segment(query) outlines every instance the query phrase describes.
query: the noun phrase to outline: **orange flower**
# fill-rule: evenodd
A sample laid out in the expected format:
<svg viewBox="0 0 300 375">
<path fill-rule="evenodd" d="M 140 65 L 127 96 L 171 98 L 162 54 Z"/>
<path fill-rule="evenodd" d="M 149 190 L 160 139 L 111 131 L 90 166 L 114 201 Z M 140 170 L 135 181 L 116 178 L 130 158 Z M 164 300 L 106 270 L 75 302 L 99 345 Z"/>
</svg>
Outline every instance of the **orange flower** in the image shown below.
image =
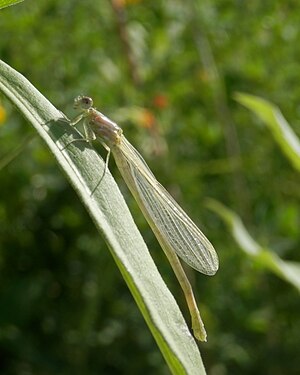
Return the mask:
<svg viewBox="0 0 300 375">
<path fill-rule="evenodd" d="M 158 94 L 154 97 L 153 102 L 154 106 L 160 109 L 166 108 L 169 104 L 168 99 L 164 94 Z"/>
<path fill-rule="evenodd" d="M 4 107 L 0 104 L 0 124 L 3 124 L 5 122 L 6 118 L 6 111 Z"/>
<path fill-rule="evenodd" d="M 138 3 L 142 1 L 140 0 L 111 0 L 113 1 L 115 6 L 119 9 L 129 5 L 133 5 Z"/>
<path fill-rule="evenodd" d="M 153 128 L 155 124 L 155 118 L 154 113 L 147 109 L 143 109 L 140 113 L 139 120 L 140 125 L 145 128 Z"/>
</svg>

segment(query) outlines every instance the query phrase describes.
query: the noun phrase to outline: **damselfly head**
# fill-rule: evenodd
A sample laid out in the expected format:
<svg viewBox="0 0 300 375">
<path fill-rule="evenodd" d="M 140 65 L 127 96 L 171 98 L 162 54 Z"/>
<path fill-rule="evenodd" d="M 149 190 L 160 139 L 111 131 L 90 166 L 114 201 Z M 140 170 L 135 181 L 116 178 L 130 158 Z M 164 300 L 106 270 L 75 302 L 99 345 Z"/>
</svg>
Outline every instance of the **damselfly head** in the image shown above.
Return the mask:
<svg viewBox="0 0 300 375">
<path fill-rule="evenodd" d="M 92 107 L 93 106 L 93 102 L 92 98 L 91 98 L 87 96 L 79 96 L 74 99 L 74 108 L 77 109 L 81 109 L 86 110 Z"/>
</svg>

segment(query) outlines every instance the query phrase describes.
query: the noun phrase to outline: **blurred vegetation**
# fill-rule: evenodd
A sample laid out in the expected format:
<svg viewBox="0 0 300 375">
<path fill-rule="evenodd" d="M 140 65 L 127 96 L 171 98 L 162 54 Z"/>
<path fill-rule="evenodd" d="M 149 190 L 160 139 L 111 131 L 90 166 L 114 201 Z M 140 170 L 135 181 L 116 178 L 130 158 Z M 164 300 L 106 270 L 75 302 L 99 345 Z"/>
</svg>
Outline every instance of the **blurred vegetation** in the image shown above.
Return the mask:
<svg viewBox="0 0 300 375">
<path fill-rule="evenodd" d="M 300 365 L 299 354 L 300 339 L 299 292 L 289 284 L 255 263 L 242 252 L 218 216 L 203 206 L 206 197 L 214 198 L 238 214 L 257 242 L 273 251 L 282 259 L 299 261 L 300 228 L 299 199 L 299 175 L 282 153 L 261 121 L 232 99 L 237 90 L 261 96 L 277 104 L 296 133 L 300 136 L 299 103 L 300 99 L 299 38 L 299 6 L 296 1 L 205 1 L 183 2 L 175 0 L 149 2 L 136 0 L 86 1 L 41 0 L 37 2 L 27 1 L 1 11 L 0 58 L 23 74 L 59 108 L 73 116 L 72 101 L 79 93 L 93 96 L 96 106 L 122 126 L 128 139 L 142 152 L 156 176 L 201 226 L 217 250 L 220 258 L 220 270 L 213 279 L 190 271 L 208 334 L 208 344 L 200 344 L 203 360 L 209 374 L 297 374 Z M 0 227 L 0 370 L 2 374 L 168 374 L 168 369 L 104 243 L 81 204 L 44 145 L 10 103 L 2 95 L 0 105 L 1 174 Z M 110 168 L 118 180 L 144 237 L 161 272 L 189 319 L 180 289 L 163 254 L 111 161 Z"/>
</svg>

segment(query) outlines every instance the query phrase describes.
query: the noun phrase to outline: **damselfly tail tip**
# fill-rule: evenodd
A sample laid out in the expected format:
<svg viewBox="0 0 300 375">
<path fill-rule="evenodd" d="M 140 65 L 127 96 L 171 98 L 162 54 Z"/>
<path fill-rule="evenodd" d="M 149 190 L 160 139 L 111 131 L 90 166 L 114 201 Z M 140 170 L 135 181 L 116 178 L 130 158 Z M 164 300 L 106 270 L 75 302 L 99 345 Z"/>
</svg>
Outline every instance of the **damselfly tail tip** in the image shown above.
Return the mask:
<svg viewBox="0 0 300 375">
<path fill-rule="evenodd" d="M 207 342 L 207 334 L 203 323 L 201 319 L 201 318 L 199 318 L 200 320 L 195 323 L 197 324 L 193 324 L 192 328 L 193 330 L 194 337 L 199 341 L 203 342 Z"/>
</svg>

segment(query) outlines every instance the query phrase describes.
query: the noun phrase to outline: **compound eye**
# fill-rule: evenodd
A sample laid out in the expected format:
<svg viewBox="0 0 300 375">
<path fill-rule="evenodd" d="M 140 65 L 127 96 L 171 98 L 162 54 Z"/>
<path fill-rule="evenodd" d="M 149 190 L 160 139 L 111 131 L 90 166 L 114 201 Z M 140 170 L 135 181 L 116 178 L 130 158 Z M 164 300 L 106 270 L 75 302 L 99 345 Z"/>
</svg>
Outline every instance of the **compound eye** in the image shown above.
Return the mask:
<svg viewBox="0 0 300 375">
<path fill-rule="evenodd" d="M 82 96 L 81 103 L 82 107 L 86 109 L 87 109 L 93 106 L 93 100 L 89 97 L 84 96 L 83 98 Z"/>
<path fill-rule="evenodd" d="M 93 105 L 93 101 L 90 97 L 86 96 L 78 96 L 74 101 L 74 108 L 88 109 L 92 107 Z"/>
</svg>

